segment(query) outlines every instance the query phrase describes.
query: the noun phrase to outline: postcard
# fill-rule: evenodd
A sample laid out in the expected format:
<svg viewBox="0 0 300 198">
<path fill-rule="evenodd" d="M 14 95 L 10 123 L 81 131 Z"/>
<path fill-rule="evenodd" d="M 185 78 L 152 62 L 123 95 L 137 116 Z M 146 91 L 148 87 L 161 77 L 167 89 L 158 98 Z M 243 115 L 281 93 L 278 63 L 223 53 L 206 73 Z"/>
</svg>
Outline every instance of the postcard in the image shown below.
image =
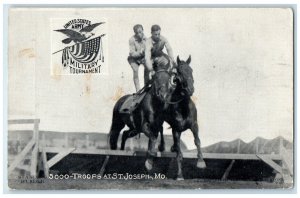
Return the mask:
<svg viewBox="0 0 300 198">
<path fill-rule="evenodd" d="M 202 8 L 140 7 L 40 8 L 10 7 L 8 13 L 8 79 L 7 162 L 8 188 L 14 190 L 52 190 L 85 189 L 96 190 L 199 189 L 289 189 L 294 187 L 294 120 L 294 31 L 293 8 Z"/>
</svg>

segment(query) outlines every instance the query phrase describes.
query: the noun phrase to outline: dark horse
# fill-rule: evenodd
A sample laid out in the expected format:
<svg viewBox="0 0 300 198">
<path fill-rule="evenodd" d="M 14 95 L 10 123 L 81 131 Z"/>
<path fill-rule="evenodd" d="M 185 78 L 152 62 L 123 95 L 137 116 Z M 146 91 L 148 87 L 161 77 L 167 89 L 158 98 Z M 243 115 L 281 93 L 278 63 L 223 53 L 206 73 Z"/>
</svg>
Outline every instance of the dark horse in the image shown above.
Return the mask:
<svg viewBox="0 0 300 198">
<path fill-rule="evenodd" d="M 161 67 L 155 67 L 155 74 L 152 79 L 152 83 L 144 98 L 137 108 L 132 112 L 132 116 L 127 113 L 121 113 L 120 109 L 123 103 L 130 97 L 133 95 L 126 95 L 119 99 L 115 105 L 113 111 L 113 115 L 111 128 L 109 134 L 109 144 L 111 149 L 117 149 L 117 144 L 119 135 L 122 129 L 127 125 L 130 129 L 123 132 L 122 140 L 121 149 L 124 149 L 126 139 L 130 137 L 136 136 L 138 133 L 142 132 L 149 137 L 149 148 L 153 148 L 152 147 L 154 136 L 153 134 L 157 134 L 158 131 L 162 131 L 162 125 L 164 121 L 163 114 L 168 106 L 169 105 L 165 102 L 170 100 L 172 93 L 175 89 L 175 84 L 173 83 L 174 75 L 170 69 L 170 61 L 167 66 Z M 148 148 L 148 154 L 150 155 L 153 153 L 150 153 Z"/>
<path fill-rule="evenodd" d="M 182 170 L 182 163 L 183 157 L 180 146 L 180 139 L 181 133 L 189 129 L 192 131 L 194 138 L 194 142 L 197 148 L 197 159 L 198 157 L 197 166 L 199 168 L 205 168 L 206 166 L 205 162 L 204 162 L 201 150 L 201 145 L 198 133 L 197 110 L 195 105 L 191 98 L 194 92 L 194 81 L 192 73 L 193 71 L 189 65 L 191 61 L 191 57 L 190 55 L 186 62 L 177 57 L 177 66 L 174 68 L 176 72 L 175 82 L 176 86 L 175 90 L 172 95 L 171 101 L 167 102 L 169 104 L 164 113 L 164 121 L 171 125 L 174 143 L 171 149 L 172 152 L 176 152 L 177 154 L 176 158 L 178 167 L 177 177 L 178 181 L 183 179 Z M 148 151 L 153 154 L 156 139 L 159 133 L 155 133 L 151 141 L 155 142 L 149 145 Z M 145 163 L 148 170 L 152 169 L 153 160 L 153 156 L 151 154 Z M 161 131 L 161 136 L 163 136 L 163 131 Z"/>
<path fill-rule="evenodd" d="M 194 81 L 192 73 L 193 71 L 189 65 L 191 61 L 191 56 L 186 61 L 182 61 L 178 56 L 176 69 L 177 73 L 175 81 L 177 85 L 172 97 L 173 104 L 169 105 L 164 115 L 165 115 L 164 120 L 169 123 L 172 129 L 174 144 L 171 148 L 171 151 L 177 153 L 177 160 L 178 168 L 177 179 L 183 179 L 182 170 L 182 162 L 183 158 L 180 146 L 180 137 L 182 132 L 188 129 L 192 131 L 194 138 L 194 142 L 197 148 L 197 159 L 198 157 L 197 166 L 199 168 L 205 168 L 206 166 L 205 162 L 204 162 L 201 150 L 201 145 L 198 133 L 199 129 L 198 130 L 197 115 L 197 110 L 195 105 L 191 98 L 191 97 L 194 92 Z"/>
<path fill-rule="evenodd" d="M 182 132 L 190 128 L 194 136 L 194 141 L 197 148 L 197 158 L 198 156 L 197 167 L 200 168 L 205 168 L 206 166 L 201 152 L 199 135 L 198 134 L 197 111 L 194 103 L 190 98 L 194 92 L 194 82 L 193 78 L 192 69 L 189 65 L 191 61 L 191 57 L 189 57 L 187 61 L 183 61 L 177 56 L 177 66 L 174 68 L 176 72 L 175 82 L 176 88 L 172 95 L 171 100 L 165 102 L 169 104 L 163 113 L 164 117 L 163 116 L 164 121 L 168 122 L 172 128 L 172 132 L 174 141 L 174 144 L 171 149 L 172 152 L 177 152 L 177 160 L 178 168 L 177 179 L 183 179 L 182 170 L 182 162 L 183 158 L 182 153 L 180 147 L 180 137 Z M 152 137 L 149 141 L 149 149 L 150 156 L 146 162 L 146 167 L 148 170 L 152 169 L 153 159 L 153 155 L 150 155 L 154 153 L 155 142 L 158 135 L 158 131 L 153 131 Z M 130 133 L 130 136 L 124 134 L 128 134 L 126 130 L 123 134 L 122 143 L 124 149 L 125 142 L 128 137 L 133 137 L 138 133 Z M 163 132 L 161 127 L 159 131 L 161 132 L 161 143 L 158 150 L 163 151 L 164 149 Z M 171 82 L 174 84 L 173 79 Z"/>
</svg>

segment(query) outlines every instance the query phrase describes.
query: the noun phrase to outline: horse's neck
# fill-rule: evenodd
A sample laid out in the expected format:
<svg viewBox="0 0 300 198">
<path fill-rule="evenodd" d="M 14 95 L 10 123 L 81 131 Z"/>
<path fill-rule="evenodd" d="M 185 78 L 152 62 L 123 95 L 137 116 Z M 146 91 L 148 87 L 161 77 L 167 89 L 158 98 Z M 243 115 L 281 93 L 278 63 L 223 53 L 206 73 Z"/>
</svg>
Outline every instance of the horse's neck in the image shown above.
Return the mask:
<svg viewBox="0 0 300 198">
<path fill-rule="evenodd" d="M 187 106 L 188 106 L 191 99 L 191 97 L 185 94 L 183 96 L 181 92 L 183 91 L 180 84 L 179 83 L 175 90 L 173 94 L 172 101 L 179 101 L 177 105 L 177 107 L 181 107 L 181 109 L 183 108 L 187 108 Z"/>
<path fill-rule="evenodd" d="M 189 98 L 189 96 L 183 95 L 182 94 L 183 89 L 182 91 L 181 87 L 181 84 L 178 84 L 176 87 L 176 88 L 173 93 L 172 96 L 173 100 L 182 100 L 184 97 L 184 99 Z"/>
<path fill-rule="evenodd" d="M 191 100 L 190 96 L 185 95 L 181 95 L 181 91 L 183 91 L 179 88 L 177 91 L 175 90 L 178 94 L 177 99 L 176 97 L 175 101 L 180 101 L 177 104 L 173 105 L 172 106 L 173 111 L 178 113 L 184 118 L 186 118 L 188 116 L 189 112 L 189 108 L 190 100 Z"/>
<path fill-rule="evenodd" d="M 171 65 L 171 63 L 169 57 L 167 56 L 166 58 L 168 59 L 168 63 L 165 65 L 159 65 L 155 64 L 153 69 L 154 69 L 155 72 L 161 70 L 166 70 L 170 69 Z"/>
<path fill-rule="evenodd" d="M 148 92 L 146 96 L 149 98 L 151 104 L 155 104 L 155 106 L 163 106 L 164 104 L 164 103 L 160 101 L 157 97 L 153 86 L 152 86 L 150 90 Z"/>
</svg>

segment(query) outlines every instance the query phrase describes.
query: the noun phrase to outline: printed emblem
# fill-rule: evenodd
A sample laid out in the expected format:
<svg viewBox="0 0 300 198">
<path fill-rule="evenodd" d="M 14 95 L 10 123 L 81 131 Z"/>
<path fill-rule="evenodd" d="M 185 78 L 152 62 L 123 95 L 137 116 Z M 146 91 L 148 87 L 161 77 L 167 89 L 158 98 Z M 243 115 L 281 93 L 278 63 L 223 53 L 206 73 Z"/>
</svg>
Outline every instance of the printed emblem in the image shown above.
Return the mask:
<svg viewBox="0 0 300 198">
<path fill-rule="evenodd" d="M 93 23 L 89 20 L 83 19 L 73 19 L 68 22 L 64 25 L 62 29 L 54 29 L 54 34 L 59 34 L 64 38 L 60 41 L 63 47 L 60 49 L 52 53 L 52 55 L 61 54 L 61 66 L 63 67 L 64 73 L 74 74 L 95 73 L 101 73 L 101 68 L 105 63 L 103 47 L 103 38 L 106 34 L 102 31 L 98 31 L 104 26 L 105 22 L 101 22 Z"/>
</svg>

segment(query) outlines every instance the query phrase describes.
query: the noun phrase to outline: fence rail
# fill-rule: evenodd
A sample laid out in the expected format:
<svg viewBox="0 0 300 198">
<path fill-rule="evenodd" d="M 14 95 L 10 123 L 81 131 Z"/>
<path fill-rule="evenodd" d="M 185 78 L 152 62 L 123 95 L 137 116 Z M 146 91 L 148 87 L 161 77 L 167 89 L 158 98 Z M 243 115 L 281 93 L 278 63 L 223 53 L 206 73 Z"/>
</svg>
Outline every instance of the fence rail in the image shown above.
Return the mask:
<svg viewBox="0 0 300 198">
<path fill-rule="evenodd" d="M 64 147 L 46 146 L 45 143 L 45 134 L 42 135 L 43 144 L 40 144 L 39 135 L 39 127 L 40 119 L 23 119 L 21 120 L 8 120 L 8 125 L 19 124 L 33 124 L 33 137 L 25 147 L 15 158 L 10 164 L 8 171 L 10 175 L 15 168 L 22 168 L 27 171 L 30 170 L 30 175 L 33 177 L 37 177 L 37 169 L 39 152 L 41 154 L 45 176 L 48 176 L 50 168 L 60 161 L 69 154 L 89 154 L 102 155 L 106 156 L 100 172 L 103 174 L 105 171 L 105 167 L 111 156 L 132 156 L 145 157 L 148 153 L 145 151 L 127 151 L 103 149 L 85 148 L 79 148 L 69 147 L 68 144 L 67 134 L 65 137 L 65 143 Z M 204 159 L 231 160 L 231 162 L 227 168 L 222 178 L 222 179 L 226 179 L 236 160 L 259 160 L 267 164 L 277 172 L 277 174 L 285 178 L 284 174 L 287 169 L 290 179 L 293 175 L 292 160 L 288 160 L 285 156 L 287 152 L 283 146 L 282 138 L 280 140 L 280 152 L 277 154 L 260 154 L 260 150 L 257 141 L 255 148 L 255 153 L 251 154 L 244 154 L 240 153 L 240 141 L 238 142 L 237 153 L 203 153 Z M 157 152 L 155 157 L 168 158 L 172 158 L 176 157 L 176 154 L 171 152 Z M 196 159 L 197 157 L 197 153 L 193 152 L 183 152 L 183 158 Z M 30 166 L 22 164 L 27 155 L 31 150 L 31 164 Z M 56 153 L 56 155 L 50 159 L 47 159 L 47 153 Z M 88 139 L 86 139 L 87 143 Z"/>
</svg>

